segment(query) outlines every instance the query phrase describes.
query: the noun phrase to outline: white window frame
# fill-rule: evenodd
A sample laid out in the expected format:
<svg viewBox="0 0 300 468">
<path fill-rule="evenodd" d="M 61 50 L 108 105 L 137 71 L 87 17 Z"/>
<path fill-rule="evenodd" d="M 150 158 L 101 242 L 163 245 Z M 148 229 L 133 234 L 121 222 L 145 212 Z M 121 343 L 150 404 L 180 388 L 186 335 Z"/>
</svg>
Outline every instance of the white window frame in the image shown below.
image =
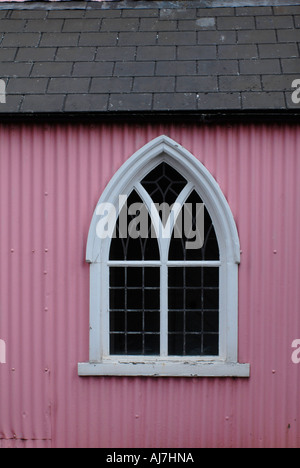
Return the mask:
<svg viewBox="0 0 300 468">
<path fill-rule="evenodd" d="M 176 142 L 165 136 L 160 136 L 135 153 L 115 174 L 101 196 L 97 206 L 102 203 L 113 203 L 118 210 L 119 195 L 129 195 L 134 188 L 148 206 L 151 199 L 140 182 L 149 172 L 161 162 L 168 163 L 187 179 L 188 184 L 183 191 L 182 205 L 193 189 L 199 193 L 211 217 L 215 229 L 220 251 L 220 261 L 169 262 L 167 256 L 168 249 L 164 242 L 169 242 L 169 239 L 158 238 L 161 256 L 160 261 L 126 262 L 138 266 L 161 266 L 161 285 L 167 285 L 167 271 L 170 266 L 218 266 L 220 270 L 219 288 L 220 292 L 219 316 L 220 323 L 219 340 L 219 356 L 166 356 L 166 346 L 161 339 L 161 356 L 121 356 L 109 355 L 109 267 L 114 265 L 127 266 L 125 261 L 109 262 L 110 238 L 100 239 L 96 234 L 96 227 L 99 220 L 96 209 L 93 216 L 88 237 L 86 259 L 90 266 L 90 337 L 89 362 L 77 364 L 79 376 L 150 376 L 215 377 L 250 377 L 250 365 L 238 363 L 238 266 L 240 262 L 240 245 L 236 225 L 230 208 L 218 184 L 205 167 L 190 153 Z M 161 333 L 167 338 L 166 321 L 163 316 L 167 314 L 166 293 L 161 295 Z M 161 221 L 152 219 L 155 225 Z"/>
</svg>

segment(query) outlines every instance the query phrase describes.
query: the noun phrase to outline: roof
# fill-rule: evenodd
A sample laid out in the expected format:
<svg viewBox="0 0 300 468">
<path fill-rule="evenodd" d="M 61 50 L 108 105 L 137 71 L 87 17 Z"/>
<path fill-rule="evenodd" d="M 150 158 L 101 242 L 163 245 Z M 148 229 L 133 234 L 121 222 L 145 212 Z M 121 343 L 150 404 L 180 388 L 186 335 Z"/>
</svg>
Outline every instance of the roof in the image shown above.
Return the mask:
<svg viewBox="0 0 300 468">
<path fill-rule="evenodd" d="M 107 115 L 111 113 L 184 112 L 198 113 L 266 111 L 299 112 L 300 106 L 292 102 L 292 82 L 300 77 L 299 43 L 300 39 L 300 5 L 280 6 L 204 7 L 200 0 L 187 2 L 123 2 L 95 3 L 91 2 L 2 4 L 0 12 L 0 78 L 6 79 L 7 104 L 0 104 L 0 113 L 14 115 L 47 113 L 66 114 L 98 113 Z"/>
</svg>

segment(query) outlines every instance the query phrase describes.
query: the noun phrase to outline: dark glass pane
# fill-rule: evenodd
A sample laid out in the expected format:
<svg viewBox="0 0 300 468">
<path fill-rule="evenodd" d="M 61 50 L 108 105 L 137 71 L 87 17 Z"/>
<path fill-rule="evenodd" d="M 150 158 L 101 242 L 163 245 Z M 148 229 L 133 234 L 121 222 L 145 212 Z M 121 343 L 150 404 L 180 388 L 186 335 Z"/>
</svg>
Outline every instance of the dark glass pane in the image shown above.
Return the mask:
<svg viewBox="0 0 300 468">
<path fill-rule="evenodd" d="M 127 355 L 158 355 L 160 351 L 160 269 L 156 267 L 112 267 L 110 270 L 110 354 L 114 355 L 118 354 Z"/>
<path fill-rule="evenodd" d="M 214 287 L 218 284 L 219 280 L 219 269 L 217 268 L 207 268 L 203 270 L 203 286 L 206 287 Z"/>
<path fill-rule="evenodd" d="M 148 287 L 154 287 L 159 288 L 160 286 L 160 277 L 159 273 L 157 276 L 157 272 L 160 271 L 156 268 L 145 268 L 144 271 L 144 278 L 145 286 Z"/>
<path fill-rule="evenodd" d="M 124 310 L 125 298 L 125 289 L 122 289 L 110 288 L 110 309 L 113 310 Z"/>
<path fill-rule="evenodd" d="M 150 310 L 159 310 L 160 306 L 160 292 L 157 288 L 156 290 L 152 289 L 145 289 L 144 294 L 144 305 L 145 309 Z"/>
<path fill-rule="evenodd" d="M 218 344 L 219 338 L 218 334 L 204 334 L 203 337 L 203 353 L 206 355 L 218 355 Z"/>
<path fill-rule="evenodd" d="M 219 293 L 218 289 L 209 289 L 205 288 L 203 291 L 203 308 L 206 309 L 218 309 L 219 305 Z"/>
<path fill-rule="evenodd" d="M 111 354 L 122 355 L 126 354 L 125 349 L 125 337 L 127 337 L 123 334 L 117 333 L 111 333 L 110 336 L 110 352 Z"/>
<path fill-rule="evenodd" d="M 169 280 L 169 292 L 168 335 L 169 355 L 218 355 L 219 351 L 219 268 L 187 267 L 183 268 L 175 267 L 170 267 L 168 276 Z"/>
<path fill-rule="evenodd" d="M 200 288 L 198 287 L 203 287 L 203 276 L 204 272 L 203 269 L 202 269 L 190 267 L 184 270 L 185 273 L 185 277 L 186 285 L 191 288 L 193 287 Z M 217 283 L 215 284 L 218 284 L 218 279 L 217 277 Z M 213 269 L 217 270 L 218 273 L 218 269 Z"/>
<path fill-rule="evenodd" d="M 146 260 L 159 260 L 160 257 L 158 243 L 156 238 L 151 237 L 151 233 L 150 230 L 152 229 L 149 229 L 149 237 L 145 239 L 144 238 L 143 251 L 143 259 Z"/>
<path fill-rule="evenodd" d="M 219 248 L 215 231 L 212 221 L 208 212 L 205 207 L 205 215 L 204 221 L 205 231 L 205 235 L 203 247 L 203 260 L 219 260 Z"/>
<path fill-rule="evenodd" d="M 198 311 L 190 311 L 186 313 L 185 318 L 185 327 L 187 332 L 196 332 L 201 333 L 203 328 L 203 322 L 202 324 L 203 315 L 201 311 L 202 310 Z"/>
<path fill-rule="evenodd" d="M 125 313 L 123 312 L 115 312 L 111 311 L 110 314 L 110 330 L 116 332 L 125 332 Z"/>
<path fill-rule="evenodd" d="M 183 309 L 184 305 L 184 291 L 181 287 L 181 289 L 177 288 L 178 289 L 169 289 L 169 309 Z"/>
<path fill-rule="evenodd" d="M 184 351 L 184 335 L 179 333 L 171 333 L 173 334 L 169 334 L 168 343 L 169 355 L 178 355 L 182 356 L 185 354 Z"/>
<path fill-rule="evenodd" d="M 143 283 L 143 269 L 139 267 L 135 268 L 136 267 L 129 267 L 131 268 L 126 268 L 126 286 L 129 287 L 133 287 L 137 288 L 142 287 Z"/>
<path fill-rule="evenodd" d="M 167 163 L 163 162 L 148 174 L 141 183 L 151 197 L 154 203 L 158 205 L 166 204 L 170 207 L 165 206 L 161 206 L 159 212 L 163 224 L 166 224 L 171 207 L 175 202 L 184 187 L 187 183 L 186 179 Z"/>
<path fill-rule="evenodd" d="M 124 239 L 114 238 L 111 240 L 110 255 L 110 260 L 120 260 L 120 259 L 124 260 L 125 258 L 125 250 L 126 248 Z"/>
<path fill-rule="evenodd" d="M 141 289 L 127 289 L 126 294 L 127 292 L 127 309 L 131 310 L 134 309 L 142 309 L 143 307 L 143 290 Z"/>
<path fill-rule="evenodd" d="M 160 335 L 158 334 L 145 334 L 144 336 L 144 340 L 145 354 L 148 355 L 157 355 L 159 354 L 160 346 Z"/>
<path fill-rule="evenodd" d="M 127 330 L 128 332 L 132 332 L 134 331 L 138 332 L 142 331 L 143 327 L 143 314 L 140 310 L 139 312 L 128 312 L 127 315 Z"/>
<path fill-rule="evenodd" d="M 145 312 L 144 316 L 145 324 L 145 330 L 147 330 L 147 332 L 154 332 L 159 333 L 160 329 L 160 314 L 161 313 L 152 311 L 150 312 Z"/>
<path fill-rule="evenodd" d="M 185 292 L 185 305 L 186 309 L 195 310 L 201 309 L 202 305 L 203 297 L 203 290 L 199 289 L 187 289 L 186 287 Z"/>
<path fill-rule="evenodd" d="M 198 334 L 186 334 L 185 341 L 185 353 L 186 355 L 195 356 L 199 355 L 204 354 L 202 351 L 202 335 L 197 333 Z"/>
<path fill-rule="evenodd" d="M 204 319 L 203 328 L 204 332 L 207 332 L 218 333 L 219 327 L 219 316 L 218 312 L 214 311 L 207 311 L 209 312 L 204 312 Z"/>
<path fill-rule="evenodd" d="M 122 268 L 111 268 L 110 271 L 110 286 L 113 287 L 124 287 L 125 283 L 125 270 Z"/>
<path fill-rule="evenodd" d="M 168 322 L 169 332 L 181 332 L 184 328 L 184 312 L 179 311 L 169 311 L 168 318 Z"/>
<path fill-rule="evenodd" d="M 219 250 L 215 231 L 209 214 L 200 197 L 194 190 L 186 201 L 177 220 L 171 239 L 169 254 L 169 260 L 201 260 L 219 260 Z"/>
<path fill-rule="evenodd" d="M 168 273 L 168 277 L 169 287 L 175 287 L 173 288 L 182 287 L 184 283 L 184 269 L 182 268 L 169 268 Z"/>
<path fill-rule="evenodd" d="M 136 192 L 137 191 L 133 191 L 127 200 L 127 202 L 123 207 L 117 221 L 115 230 L 114 237 L 111 241 L 110 252 L 110 260 L 159 260 L 159 250 L 157 240 L 155 236 L 155 232 L 148 212 L 146 206 Z"/>
<path fill-rule="evenodd" d="M 134 333 L 132 334 L 127 334 L 127 354 L 130 355 L 140 355 L 144 354 L 143 351 L 143 335 L 139 333 Z"/>
</svg>

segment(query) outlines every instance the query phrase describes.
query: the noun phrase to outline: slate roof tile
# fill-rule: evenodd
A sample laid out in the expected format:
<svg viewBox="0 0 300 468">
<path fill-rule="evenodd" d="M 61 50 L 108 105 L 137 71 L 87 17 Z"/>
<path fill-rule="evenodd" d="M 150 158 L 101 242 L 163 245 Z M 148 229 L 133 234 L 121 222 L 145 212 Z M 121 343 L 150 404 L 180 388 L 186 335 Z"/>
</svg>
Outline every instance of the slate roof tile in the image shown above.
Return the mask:
<svg viewBox="0 0 300 468">
<path fill-rule="evenodd" d="M 46 94 L 48 95 L 43 94 L 39 94 L 31 95 L 27 94 L 29 95 L 25 95 L 19 112 L 26 112 L 31 113 L 40 112 L 41 107 L 44 106 L 44 109 L 48 112 L 60 112 L 63 107 L 65 98 L 65 94 L 54 95 Z"/>
<path fill-rule="evenodd" d="M 7 82 L 7 103 L 0 105 L 0 113 L 71 113 L 164 112 L 249 111 L 290 110 L 294 112 L 300 109 L 291 99 L 291 82 L 300 76 L 300 4 L 280 6 L 203 7 L 204 0 L 159 2 L 125 0 L 125 2 L 50 2 L 15 4 L 0 4 L 0 77 Z"/>
</svg>

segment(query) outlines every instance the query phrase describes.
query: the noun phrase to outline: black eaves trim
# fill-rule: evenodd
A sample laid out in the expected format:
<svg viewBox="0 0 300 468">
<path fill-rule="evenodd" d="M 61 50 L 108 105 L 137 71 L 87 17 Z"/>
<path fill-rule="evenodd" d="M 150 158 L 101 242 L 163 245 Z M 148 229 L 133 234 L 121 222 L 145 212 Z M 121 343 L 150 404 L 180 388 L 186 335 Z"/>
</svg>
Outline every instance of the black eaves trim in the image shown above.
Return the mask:
<svg viewBox="0 0 300 468">
<path fill-rule="evenodd" d="M 0 123 L 38 123 L 42 124 L 47 123 L 73 123 L 92 124 L 105 122 L 109 122 L 123 123 L 127 122 L 139 124 L 140 123 L 151 123 L 157 121 L 169 123 L 180 123 L 215 124 L 225 125 L 244 124 L 287 124 L 291 125 L 300 123 L 300 110 L 283 110 L 277 111 L 261 110 L 257 111 L 249 110 L 233 110 L 215 111 L 210 110 L 206 111 L 173 111 L 123 112 L 96 112 L 71 113 L 73 112 L 57 113 L 42 112 L 34 113 L 0 113 Z"/>
</svg>

